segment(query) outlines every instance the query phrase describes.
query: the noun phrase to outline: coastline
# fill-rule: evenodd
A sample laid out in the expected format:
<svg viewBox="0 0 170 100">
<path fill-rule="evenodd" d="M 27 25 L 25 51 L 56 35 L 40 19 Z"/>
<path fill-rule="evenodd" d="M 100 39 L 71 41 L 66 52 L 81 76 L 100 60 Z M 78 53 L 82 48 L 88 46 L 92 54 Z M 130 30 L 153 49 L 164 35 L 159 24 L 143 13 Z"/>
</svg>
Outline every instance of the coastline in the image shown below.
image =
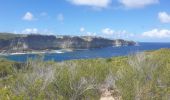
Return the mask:
<svg viewBox="0 0 170 100">
<path fill-rule="evenodd" d="M 30 51 L 22 52 L 24 51 L 18 52 L 8 52 L 2 53 L 1 51 L 0 56 L 4 56 L 15 55 L 19 55 L 32 54 L 51 54 L 56 53 L 61 54 L 59 53 L 71 52 L 75 50 L 69 49 L 62 49 L 60 50 L 38 50 L 40 51 L 36 50 L 38 51 L 32 50 L 34 51 Z"/>
<path fill-rule="evenodd" d="M 18 50 L 14 51 L 4 51 L 6 50 L 0 51 L 0 56 L 5 56 L 14 55 L 18 55 L 33 54 L 37 54 L 35 55 L 40 54 L 60 54 L 68 52 L 79 51 L 88 50 L 95 49 L 97 48 L 90 48 L 88 49 L 65 49 L 51 50 L 31 50 L 27 51 L 21 50 L 23 51 L 20 50 L 16 51 Z M 120 45 L 116 45 L 114 46 L 109 46 L 112 47 L 116 48 L 121 47 L 125 47 L 129 45 L 123 45 L 125 46 Z M 141 46 L 139 44 L 135 44 L 134 46 Z"/>
</svg>

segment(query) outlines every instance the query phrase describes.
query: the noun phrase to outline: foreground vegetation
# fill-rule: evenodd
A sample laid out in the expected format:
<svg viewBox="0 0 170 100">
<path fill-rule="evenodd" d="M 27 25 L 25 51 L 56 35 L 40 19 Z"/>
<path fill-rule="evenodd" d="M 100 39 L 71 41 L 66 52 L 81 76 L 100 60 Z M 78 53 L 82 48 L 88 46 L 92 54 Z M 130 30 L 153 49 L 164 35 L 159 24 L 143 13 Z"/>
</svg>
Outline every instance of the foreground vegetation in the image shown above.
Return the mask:
<svg viewBox="0 0 170 100">
<path fill-rule="evenodd" d="M 107 59 L 98 59 L 80 60 L 76 60 L 61 62 L 56 62 L 52 61 L 44 62 L 41 57 L 35 60 L 30 60 L 25 63 L 20 63 L 9 61 L 2 59 L 0 61 L 0 100 L 99 100 L 101 96 L 102 92 L 106 90 L 111 91 L 113 97 L 118 97 L 123 100 L 170 100 L 170 49 L 161 49 L 161 50 L 149 52 L 139 53 L 125 57 L 115 57 Z"/>
</svg>

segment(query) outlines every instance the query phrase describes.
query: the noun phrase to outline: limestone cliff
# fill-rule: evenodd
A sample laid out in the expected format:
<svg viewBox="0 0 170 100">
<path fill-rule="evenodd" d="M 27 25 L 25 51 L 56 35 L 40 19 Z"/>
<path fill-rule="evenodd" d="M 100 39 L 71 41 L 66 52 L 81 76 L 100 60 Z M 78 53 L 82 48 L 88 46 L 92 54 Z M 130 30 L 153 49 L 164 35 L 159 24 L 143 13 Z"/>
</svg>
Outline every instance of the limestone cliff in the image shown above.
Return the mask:
<svg viewBox="0 0 170 100">
<path fill-rule="evenodd" d="M 7 50 L 11 52 L 27 51 L 34 50 L 48 50 L 65 49 L 85 49 L 96 48 L 100 48 L 110 46 L 128 46 L 135 45 L 136 43 L 132 41 L 127 41 L 120 39 L 116 40 L 112 40 L 99 37 L 83 36 L 73 36 L 75 37 L 67 36 L 62 36 L 44 35 L 28 35 L 26 36 L 19 36 L 8 39 L 0 39 L 0 51 L 7 51 Z"/>
</svg>

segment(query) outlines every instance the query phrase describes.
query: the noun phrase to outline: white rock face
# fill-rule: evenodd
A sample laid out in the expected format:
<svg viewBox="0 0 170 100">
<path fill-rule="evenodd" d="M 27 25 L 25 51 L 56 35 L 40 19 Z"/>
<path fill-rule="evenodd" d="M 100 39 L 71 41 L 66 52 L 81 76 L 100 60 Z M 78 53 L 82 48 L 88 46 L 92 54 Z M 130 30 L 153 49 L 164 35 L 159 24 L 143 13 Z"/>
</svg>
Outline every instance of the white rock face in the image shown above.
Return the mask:
<svg viewBox="0 0 170 100">
<path fill-rule="evenodd" d="M 113 93 L 114 95 L 117 91 L 112 90 L 108 90 L 106 87 L 105 89 L 102 89 L 101 93 L 102 92 L 100 100 L 122 100 L 120 95 L 116 94 L 118 95 L 113 96 Z"/>
</svg>

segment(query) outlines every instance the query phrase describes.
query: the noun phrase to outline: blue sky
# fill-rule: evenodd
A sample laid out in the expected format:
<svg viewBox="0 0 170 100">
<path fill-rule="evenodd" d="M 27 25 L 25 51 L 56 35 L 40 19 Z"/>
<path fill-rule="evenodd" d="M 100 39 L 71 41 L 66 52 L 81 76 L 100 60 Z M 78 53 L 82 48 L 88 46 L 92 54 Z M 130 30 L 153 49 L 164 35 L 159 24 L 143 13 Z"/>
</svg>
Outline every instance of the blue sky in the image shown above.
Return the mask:
<svg viewBox="0 0 170 100">
<path fill-rule="evenodd" d="M 0 32 L 10 32 L 26 34 L 33 33 L 49 34 L 62 35 L 85 35 L 100 36 L 110 38 L 120 38 L 138 41 L 163 42 L 170 42 L 170 5 L 169 7 L 170 1 L 168 0 L 0 0 Z"/>
</svg>

